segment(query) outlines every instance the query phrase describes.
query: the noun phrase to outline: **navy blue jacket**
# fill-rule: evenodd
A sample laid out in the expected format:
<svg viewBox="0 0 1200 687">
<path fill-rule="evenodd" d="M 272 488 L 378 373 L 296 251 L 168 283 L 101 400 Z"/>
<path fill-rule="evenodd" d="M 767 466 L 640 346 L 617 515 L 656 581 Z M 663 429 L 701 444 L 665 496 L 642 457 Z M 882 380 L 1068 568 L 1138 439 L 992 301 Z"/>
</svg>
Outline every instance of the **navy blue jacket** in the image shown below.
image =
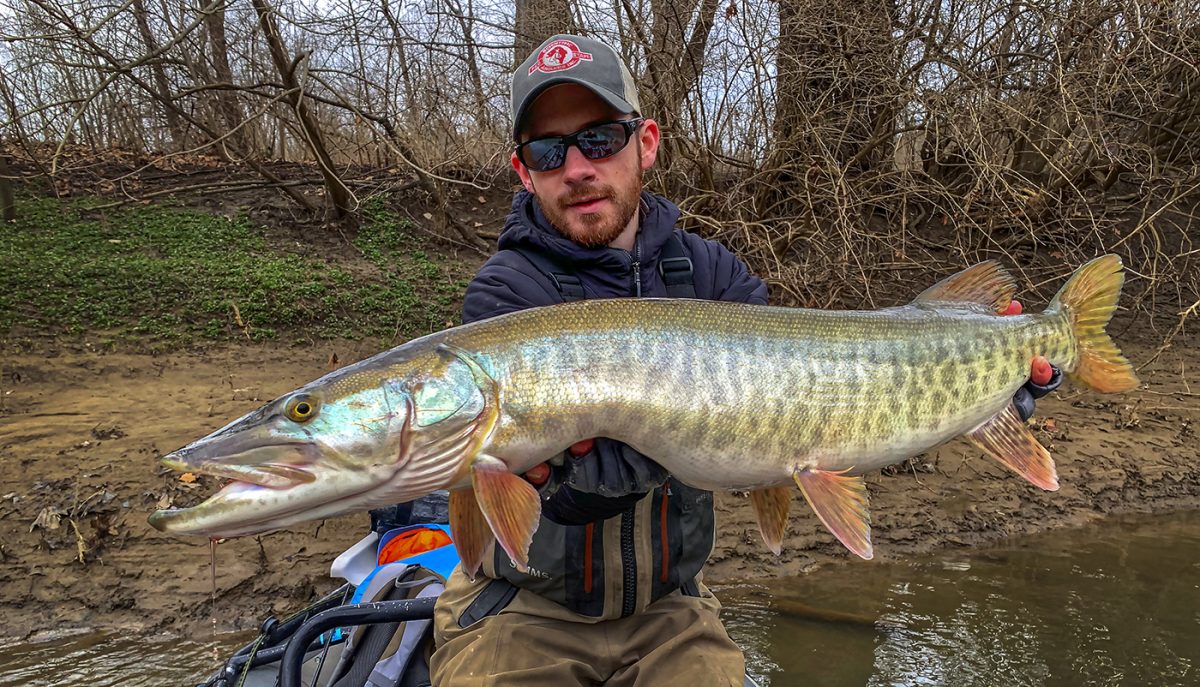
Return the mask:
<svg viewBox="0 0 1200 687">
<path fill-rule="evenodd" d="M 562 302 L 562 298 L 552 282 L 519 253 L 524 251 L 550 254 L 571 267 L 581 281 L 587 298 L 600 298 L 668 295 L 657 271 L 659 253 L 673 231 L 678 232 L 693 263 L 696 298 L 766 304 L 767 288 L 761 280 L 751 275 L 741 261 L 719 244 L 674 228 L 681 212 L 676 206 L 660 196 L 645 192 L 641 196 L 642 217 L 635 250 L 631 252 L 609 247 L 587 248 L 573 242 L 552 228 L 532 194 L 522 191 L 515 195 L 511 211 L 499 240 L 499 251 L 485 263 L 468 287 L 463 308 L 463 323 L 470 322 L 526 308 Z M 632 267 L 639 257 L 641 294 L 636 294 Z"/>
<path fill-rule="evenodd" d="M 624 444 L 599 437 L 593 450 L 572 465 L 585 465 L 590 475 L 596 467 L 606 476 L 604 496 L 562 489 L 549 495 L 543 487 L 543 516 L 529 553 L 530 574 L 520 573 L 500 550 L 484 566 L 483 574 L 502 579 L 551 599 L 576 612 L 593 617 L 625 617 L 675 589 L 695 589 L 695 578 L 713 548 L 712 493 L 672 481 L 660 467 Z M 564 301 L 553 281 L 524 256 L 538 252 L 580 279 L 586 298 L 663 297 L 668 295 L 657 268 L 660 254 L 673 232 L 678 234 L 692 263 L 696 298 L 766 304 L 767 285 L 749 273 L 744 264 L 720 244 L 674 228 L 681 211 L 659 195 L 642 193 L 639 229 L 632 252 L 610 247 L 588 248 L 575 243 L 553 229 L 530 192 L 516 193 L 497 251 L 482 267 L 467 288 L 463 309 L 464 324 L 523 309 Z M 653 552 L 651 561 L 603 550 L 604 530 L 619 527 L 622 551 Z M 638 589 L 638 566 L 649 566 L 660 573 L 651 576 L 649 588 Z M 576 494 L 566 507 L 554 507 L 565 491 Z M 645 540 L 641 546 L 632 546 L 633 539 Z"/>
</svg>

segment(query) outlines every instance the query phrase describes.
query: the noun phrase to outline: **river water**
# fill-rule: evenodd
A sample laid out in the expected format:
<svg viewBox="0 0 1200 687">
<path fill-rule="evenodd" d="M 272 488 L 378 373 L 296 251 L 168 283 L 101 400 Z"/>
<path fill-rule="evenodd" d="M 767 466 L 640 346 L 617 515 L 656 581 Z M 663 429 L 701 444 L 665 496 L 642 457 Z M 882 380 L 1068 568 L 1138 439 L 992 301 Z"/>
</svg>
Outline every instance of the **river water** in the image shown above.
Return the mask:
<svg viewBox="0 0 1200 687">
<path fill-rule="evenodd" d="M 732 636 L 746 649 L 749 671 L 764 685 L 775 687 L 870 685 L 1038 686 L 1045 685 L 1132 686 L 1200 685 L 1200 511 L 1163 516 L 1110 519 L 1081 529 L 1059 530 L 984 549 L 941 553 L 901 564 L 852 563 L 801 578 L 717 590 L 726 603 L 726 622 Z"/>
<path fill-rule="evenodd" d="M 1047 685 L 1144 686 L 1200 685 L 1200 511 L 1163 516 L 1114 518 L 1085 528 L 1055 531 L 989 548 L 940 553 L 900 564 L 853 562 L 799 578 L 763 584 L 728 585 L 716 589 L 726 606 L 725 621 L 734 639 L 746 649 L 749 672 L 765 687 L 917 686 L 1038 686 Z M 0 687 L 101 687 L 105 686 L 166 687 L 193 685 L 215 669 L 221 656 L 247 640 L 245 634 L 184 641 L 163 637 L 128 637 L 112 634 L 85 634 L 10 646 L 0 653 Z"/>
</svg>

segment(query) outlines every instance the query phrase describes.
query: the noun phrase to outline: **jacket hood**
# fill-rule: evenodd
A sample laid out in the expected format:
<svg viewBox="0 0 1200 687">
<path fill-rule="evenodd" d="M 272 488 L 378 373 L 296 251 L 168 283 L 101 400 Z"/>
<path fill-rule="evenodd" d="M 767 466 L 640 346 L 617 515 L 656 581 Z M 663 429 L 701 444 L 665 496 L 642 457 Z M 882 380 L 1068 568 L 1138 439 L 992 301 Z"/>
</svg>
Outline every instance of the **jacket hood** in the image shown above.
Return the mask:
<svg viewBox="0 0 1200 687">
<path fill-rule="evenodd" d="M 522 189 L 514 195 L 512 207 L 498 241 L 498 248 L 522 251 L 532 250 L 552 255 L 581 269 L 624 267 L 627 253 L 620 249 L 605 247 L 590 248 L 577 244 L 558 232 L 546 217 L 534 195 Z M 652 262 L 656 260 L 663 246 L 668 240 L 680 215 L 678 207 L 661 196 L 643 191 L 640 197 L 639 227 L 637 236 L 643 262 Z"/>
</svg>

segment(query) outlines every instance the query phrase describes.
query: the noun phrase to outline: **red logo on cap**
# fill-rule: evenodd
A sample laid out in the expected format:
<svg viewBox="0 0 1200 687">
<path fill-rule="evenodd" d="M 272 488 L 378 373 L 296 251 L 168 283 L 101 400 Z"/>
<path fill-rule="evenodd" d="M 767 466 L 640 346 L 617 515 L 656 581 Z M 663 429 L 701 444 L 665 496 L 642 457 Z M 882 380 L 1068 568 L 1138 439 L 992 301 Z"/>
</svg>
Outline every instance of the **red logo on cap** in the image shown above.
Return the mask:
<svg viewBox="0 0 1200 687">
<path fill-rule="evenodd" d="M 566 70 L 574 67 L 581 61 L 592 61 L 592 55 L 581 51 L 574 42 L 566 39 L 559 39 L 548 44 L 539 52 L 536 60 L 529 70 L 530 75 L 539 70 L 548 73 Z"/>
</svg>

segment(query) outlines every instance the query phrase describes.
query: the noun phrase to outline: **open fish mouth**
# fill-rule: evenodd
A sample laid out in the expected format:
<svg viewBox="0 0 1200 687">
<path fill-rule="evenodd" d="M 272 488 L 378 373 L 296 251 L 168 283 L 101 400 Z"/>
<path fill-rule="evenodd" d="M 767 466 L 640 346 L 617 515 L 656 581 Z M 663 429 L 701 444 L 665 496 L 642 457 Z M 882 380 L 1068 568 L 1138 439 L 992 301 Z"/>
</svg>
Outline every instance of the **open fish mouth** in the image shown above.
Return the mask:
<svg viewBox="0 0 1200 687">
<path fill-rule="evenodd" d="M 272 463 L 265 463 L 250 465 L 209 462 L 196 466 L 168 457 L 162 460 L 164 465 L 181 472 L 190 472 L 223 478 L 235 483 L 244 483 L 277 489 L 283 489 L 315 481 L 316 476 L 304 468 L 292 464 Z"/>
<path fill-rule="evenodd" d="M 189 507 L 160 509 L 149 515 L 149 524 L 159 531 L 175 534 L 201 534 L 215 538 L 225 538 L 265 532 L 295 524 L 293 514 L 357 494 L 359 490 L 348 488 L 332 492 L 338 498 L 330 499 L 329 489 L 319 488 L 323 477 L 329 477 L 330 464 L 321 460 L 332 460 L 334 472 L 342 461 L 336 454 L 319 442 L 311 441 L 285 442 L 256 446 L 233 454 L 209 450 L 206 456 L 192 446 L 164 456 L 161 463 L 176 471 L 213 476 L 222 481 L 221 488 L 202 502 Z"/>
<path fill-rule="evenodd" d="M 315 481 L 316 476 L 307 468 L 315 462 L 320 452 L 316 446 L 307 442 L 299 442 L 261 446 L 215 459 L 195 461 L 186 456 L 186 449 L 169 454 L 161 459 L 161 463 L 173 470 L 213 476 L 236 482 L 245 483 L 276 489 L 283 489 Z"/>
</svg>

